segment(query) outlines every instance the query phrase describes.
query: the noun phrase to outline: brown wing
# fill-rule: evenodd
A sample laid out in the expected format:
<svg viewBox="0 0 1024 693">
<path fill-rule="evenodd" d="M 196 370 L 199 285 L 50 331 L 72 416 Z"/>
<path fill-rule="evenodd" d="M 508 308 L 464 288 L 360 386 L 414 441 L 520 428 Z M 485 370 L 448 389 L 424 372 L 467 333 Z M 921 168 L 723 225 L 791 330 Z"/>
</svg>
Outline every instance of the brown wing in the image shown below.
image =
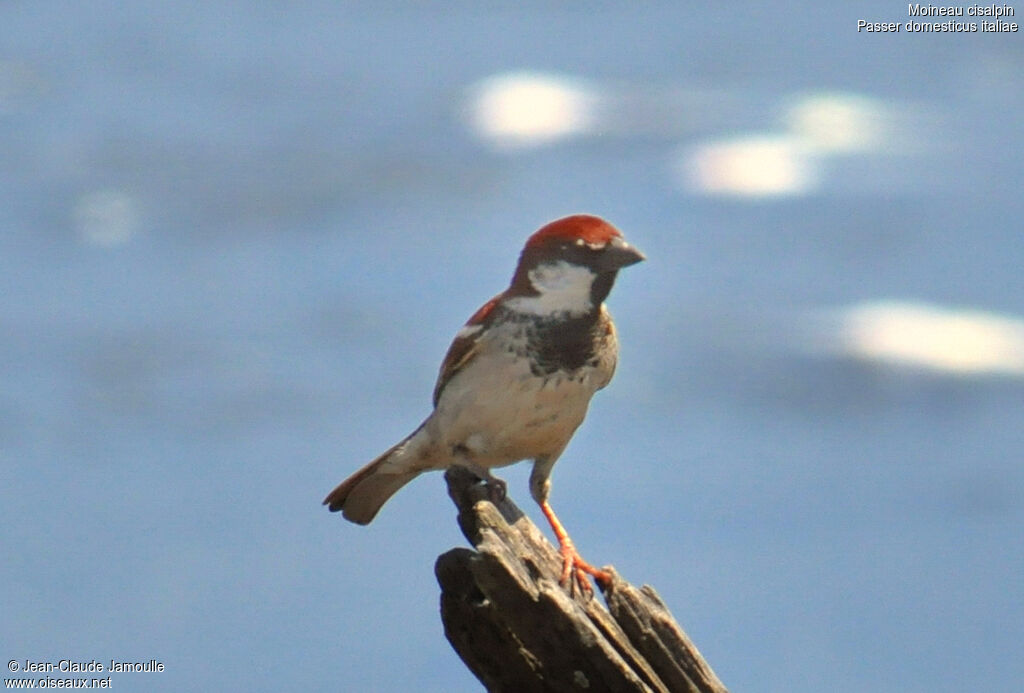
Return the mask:
<svg viewBox="0 0 1024 693">
<path fill-rule="evenodd" d="M 480 345 L 480 336 L 486 328 L 486 324 L 501 296 L 500 294 L 486 303 L 472 315 L 460 332 L 453 341 L 441 366 L 438 378 L 433 392 L 433 403 L 436 407 L 443 389 L 455 374 L 462 370 L 478 353 Z"/>
</svg>

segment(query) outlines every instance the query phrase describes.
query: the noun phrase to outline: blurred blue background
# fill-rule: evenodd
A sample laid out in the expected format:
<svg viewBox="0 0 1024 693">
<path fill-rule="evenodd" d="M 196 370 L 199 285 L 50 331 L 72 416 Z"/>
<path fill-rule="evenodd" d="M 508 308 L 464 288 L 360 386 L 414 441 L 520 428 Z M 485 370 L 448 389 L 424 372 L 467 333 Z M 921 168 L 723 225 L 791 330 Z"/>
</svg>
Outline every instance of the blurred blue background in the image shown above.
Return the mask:
<svg viewBox="0 0 1024 693">
<path fill-rule="evenodd" d="M 610 301 L 623 344 L 619 370 L 555 469 L 552 501 L 586 558 L 656 587 L 725 683 L 735 691 L 1016 691 L 1024 677 L 1024 464 L 1024 162 L 1024 45 L 1019 34 L 857 34 L 856 20 L 907 21 L 905 5 L 890 2 L 741 5 L 509 3 L 160 3 L 2 3 L 0 8 L 0 393 L 2 653 L 8 660 L 162 660 L 165 673 L 113 674 L 116 690 L 478 690 L 442 635 L 432 561 L 462 540 L 439 473 L 422 477 L 396 497 L 369 528 L 353 526 L 319 506 L 335 483 L 409 432 L 427 414 L 436 371 L 451 337 L 478 305 L 505 286 L 524 238 L 543 223 L 576 211 L 606 216 L 651 258 L 622 275 Z M 522 464 L 504 471 L 512 497 L 537 520 Z"/>
</svg>

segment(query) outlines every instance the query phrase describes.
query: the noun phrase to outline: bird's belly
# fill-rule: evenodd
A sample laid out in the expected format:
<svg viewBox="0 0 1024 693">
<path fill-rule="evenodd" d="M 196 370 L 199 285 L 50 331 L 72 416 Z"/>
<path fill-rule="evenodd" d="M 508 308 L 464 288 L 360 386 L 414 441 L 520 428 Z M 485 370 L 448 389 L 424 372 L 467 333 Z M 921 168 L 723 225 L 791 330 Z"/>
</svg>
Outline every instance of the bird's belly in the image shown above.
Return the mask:
<svg viewBox="0 0 1024 693">
<path fill-rule="evenodd" d="M 559 454 L 584 418 L 591 397 L 595 390 L 593 373 L 588 369 L 581 369 L 572 375 L 556 374 L 543 378 L 534 375 L 525 368 L 518 372 L 510 369 L 506 365 L 492 369 L 483 383 L 478 377 L 472 380 L 477 387 L 460 389 L 460 383 L 450 383 L 439 402 L 433 418 L 454 461 L 463 455 L 482 467 L 504 466 L 521 460 Z"/>
</svg>

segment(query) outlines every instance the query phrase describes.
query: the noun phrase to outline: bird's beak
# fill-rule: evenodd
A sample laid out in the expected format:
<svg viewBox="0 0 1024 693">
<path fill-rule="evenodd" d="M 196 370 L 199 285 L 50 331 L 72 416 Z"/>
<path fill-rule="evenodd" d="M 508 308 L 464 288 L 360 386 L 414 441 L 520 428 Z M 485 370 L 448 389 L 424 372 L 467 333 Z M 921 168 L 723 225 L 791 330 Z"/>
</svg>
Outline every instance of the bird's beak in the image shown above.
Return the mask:
<svg viewBox="0 0 1024 693">
<path fill-rule="evenodd" d="M 646 259 L 643 253 L 620 238 L 616 237 L 607 244 L 598 261 L 600 271 L 614 271 L 640 262 Z"/>
</svg>

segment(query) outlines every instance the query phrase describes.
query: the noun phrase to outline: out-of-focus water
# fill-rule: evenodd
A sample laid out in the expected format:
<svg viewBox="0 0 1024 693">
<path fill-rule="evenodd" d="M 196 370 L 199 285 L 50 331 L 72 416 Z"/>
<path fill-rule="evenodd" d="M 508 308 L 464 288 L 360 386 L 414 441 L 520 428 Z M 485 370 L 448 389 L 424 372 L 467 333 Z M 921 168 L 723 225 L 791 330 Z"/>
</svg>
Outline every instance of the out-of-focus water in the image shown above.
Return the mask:
<svg viewBox="0 0 1024 693">
<path fill-rule="evenodd" d="M 403 436 L 427 414 L 437 366 L 452 335 L 478 304 L 505 286 L 523 239 L 545 221 L 580 210 L 608 217 L 651 258 L 622 275 L 610 301 L 623 343 L 619 371 L 555 469 L 553 502 L 586 557 L 656 587 L 726 684 L 736 691 L 1016 690 L 1024 674 L 1017 646 L 1024 638 L 1024 162 L 1024 46 L 1020 33 L 858 35 L 856 20 L 907 21 L 904 4 L 789 3 L 779 7 L 510 3 L 484 9 L 473 3 L 163 4 L 159 3 L 6 3 L 0 7 L 0 387 L 2 654 L 17 661 L 163 661 L 164 673 L 111 674 L 117 690 L 474 690 L 478 686 L 443 640 L 431 564 L 438 554 L 462 542 L 439 474 L 407 487 L 368 529 L 347 524 L 318 505 L 338 480 Z M 511 495 L 531 512 L 524 464 L 506 472 Z"/>
</svg>

